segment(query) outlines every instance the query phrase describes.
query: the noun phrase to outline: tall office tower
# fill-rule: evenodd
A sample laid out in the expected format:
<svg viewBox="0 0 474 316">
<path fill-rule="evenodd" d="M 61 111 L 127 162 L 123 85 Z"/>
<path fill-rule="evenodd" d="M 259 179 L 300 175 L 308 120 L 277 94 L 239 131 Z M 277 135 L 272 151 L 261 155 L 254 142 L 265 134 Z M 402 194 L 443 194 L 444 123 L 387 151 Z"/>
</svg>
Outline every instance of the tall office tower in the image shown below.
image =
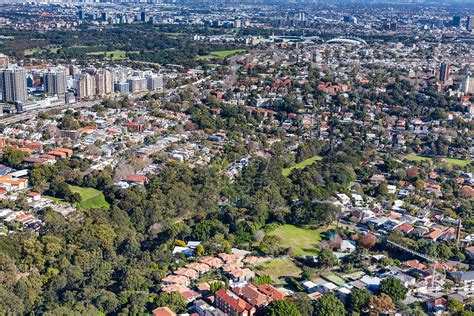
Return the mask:
<svg viewBox="0 0 474 316">
<path fill-rule="evenodd" d="M 139 77 L 135 77 L 128 80 L 128 81 L 130 88 L 130 93 L 135 93 L 147 91 L 147 81 L 145 78 Z"/>
<path fill-rule="evenodd" d="M 147 89 L 150 91 L 157 91 L 163 89 L 163 76 L 161 75 L 156 75 L 152 74 L 154 75 L 149 75 L 146 77 L 147 81 Z"/>
<path fill-rule="evenodd" d="M 123 94 L 129 94 L 130 92 L 130 86 L 128 82 L 116 82 L 114 86 L 115 90 L 115 91 L 119 92 Z"/>
<path fill-rule="evenodd" d="M 141 21 L 143 22 L 147 22 L 149 21 L 146 11 L 142 11 L 140 17 Z"/>
<path fill-rule="evenodd" d="M 467 18 L 466 25 L 466 29 L 469 30 L 473 30 L 474 28 L 474 16 L 470 16 Z"/>
<path fill-rule="evenodd" d="M 101 15 L 101 20 L 103 21 L 107 21 L 109 17 L 107 12 L 102 12 Z"/>
<path fill-rule="evenodd" d="M 91 98 L 95 96 L 96 87 L 95 82 L 95 77 L 90 75 L 90 74 L 85 73 L 80 75 L 76 82 L 77 96 L 80 99 Z"/>
<path fill-rule="evenodd" d="M 461 25 L 461 17 L 459 16 L 453 16 L 452 20 L 451 25 L 455 27 L 460 27 Z"/>
<path fill-rule="evenodd" d="M 53 69 L 48 72 L 44 77 L 45 87 L 46 92 L 50 95 L 54 95 L 63 96 L 66 91 L 67 83 L 65 69 L 57 68 L 58 69 Z"/>
<path fill-rule="evenodd" d="M 22 68 L 17 66 L 9 66 L 8 68 L 0 71 L 0 86 L 2 90 L 2 102 L 17 102 L 26 101 L 27 97 L 26 71 Z"/>
<path fill-rule="evenodd" d="M 449 80 L 449 78 L 450 66 L 446 63 L 442 62 L 444 63 L 441 63 L 439 73 L 439 79 L 441 82 L 445 82 Z"/>
<path fill-rule="evenodd" d="M 469 94 L 474 93 L 474 79 L 469 73 L 463 80 L 461 86 L 461 91 L 466 94 Z"/>
<path fill-rule="evenodd" d="M 97 72 L 95 76 L 96 94 L 101 96 L 104 95 L 111 94 L 114 90 L 114 86 L 112 73 L 110 71 L 106 70 L 101 70 Z"/>
<path fill-rule="evenodd" d="M 83 9 L 80 9 L 78 13 L 78 17 L 80 20 L 84 20 L 84 13 Z"/>
<path fill-rule="evenodd" d="M 9 59 L 8 56 L 5 55 L 0 53 L 0 69 L 4 69 L 8 68 L 9 63 Z"/>
<path fill-rule="evenodd" d="M 239 19 L 235 19 L 233 23 L 233 27 L 236 28 L 241 28 L 242 25 L 242 21 Z"/>
<path fill-rule="evenodd" d="M 299 22 L 300 21 L 306 21 L 306 13 L 302 11 L 300 11 L 298 15 Z"/>
</svg>

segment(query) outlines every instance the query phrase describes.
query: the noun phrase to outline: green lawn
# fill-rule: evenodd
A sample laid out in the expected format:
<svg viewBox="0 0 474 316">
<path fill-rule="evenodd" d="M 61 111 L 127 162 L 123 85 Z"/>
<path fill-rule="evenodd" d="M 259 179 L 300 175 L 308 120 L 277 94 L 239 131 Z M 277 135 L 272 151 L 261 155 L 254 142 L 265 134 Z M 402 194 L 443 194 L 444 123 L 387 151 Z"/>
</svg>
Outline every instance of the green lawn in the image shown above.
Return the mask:
<svg viewBox="0 0 474 316">
<path fill-rule="evenodd" d="M 404 159 L 411 161 L 417 161 L 415 162 L 426 161 L 431 161 L 431 158 L 427 157 L 420 156 L 415 154 L 411 154 L 404 156 Z"/>
<path fill-rule="evenodd" d="M 269 233 L 269 235 L 274 235 L 280 237 L 282 241 L 279 246 L 287 248 L 291 247 L 293 250 L 293 256 L 316 255 L 318 252 L 317 244 L 321 241 L 321 230 L 308 229 L 303 227 L 299 227 L 292 225 L 287 224 L 278 227 Z"/>
<path fill-rule="evenodd" d="M 472 161 L 468 160 L 459 159 L 451 158 L 444 158 L 447 164 L 454 165 L 461 167 L 465 167 L 472 163 Z"/>
<path fill-rule="evenodd" d="M 77 191 L 81 196 L 82 200 L 79 204 L 79 207 L 84 209 L 101 208 L 109 208 L 110 206 L 108 202 L 106 201 L 104 196 L 102 192 L 96 189 L 92 188 L 84 188 L 76 186 L 70 186 L 71 190 L 76 193 Z"/>
<path fill-rule="evenodd" d="M 292 170 L 297 169 L 302 169 L 309 165 L 313 164 L 314 162 L 322 160 L 322 157 L 320 156 L 316 156 L 309 158 L 298 163 L 288 168 L 286 168 L 282 169 L 282 174 L 285 176 L 289 176 Z"/>
<path fill-rule="evenodd" d="M 466 167 L 473 161 L 460 159 L 453 158 L 442 158 L 447 164 L 462 167 Z M 420 156 L 415 154 L 404 155 L 404 159 L 411 161 L 417 161 L 415 162 L 426 161 L 430 161 L 433 159 L 429 157 Z"/>
<path fill-rule="evenodd" d="M 233 50 L 229 50 L 217 51 L 210 52 L 210 55 L 212 55 L 223 58 L 226 58 L 232 55 L 245 52 L 247 50 L 243 49 L 237 49 Z"/>
<path fill-rule="evenodd" d="M 285 283 L 284 281 L 284 277 L 301 277 L 302 270 L 294 263 L 292 259 L 288 257 L 283 258 L 278 258 L 266 263 L 261 264 L 257 268 L 261 275 L 267 275 L 271 277 L 273 282 L 278 285 Z"/>
<path fill-rule="evenodd" d="M 127 53 L 137 54 L 140 52 L 138 51 L 130 51 L 117 50 L 113 51 L 109 51 L 105 52 L 106 51 L 90 52 L 85 54 L 91 56 L 104 55 L 105 53 L 106 58 L 110 58 L 113 60 L 122 60 L 127 58 Z"/>
<path fill-rule="evenodd" d="M 46 52 L 51 52 L 49 53 L 57 54 L 57 53 L 61 47 L 57 45 L 50 45 L 48 46 L 42 47 L 38 47 L 30 49 L 25 50 L 24 53 L 25 56 L 29 56 Z"/>
<path fill-rule="evenodd" d="M 242 53 L 247 51 L 244 49 L 237 49 L 235 50 L 229 50 L 215 51 L 211 52 L 207 55 L 200 56 L 196 57 L 201 60 L 205 60 L 220 59 L 224 59 L 236 54 Z"/>
</svg>

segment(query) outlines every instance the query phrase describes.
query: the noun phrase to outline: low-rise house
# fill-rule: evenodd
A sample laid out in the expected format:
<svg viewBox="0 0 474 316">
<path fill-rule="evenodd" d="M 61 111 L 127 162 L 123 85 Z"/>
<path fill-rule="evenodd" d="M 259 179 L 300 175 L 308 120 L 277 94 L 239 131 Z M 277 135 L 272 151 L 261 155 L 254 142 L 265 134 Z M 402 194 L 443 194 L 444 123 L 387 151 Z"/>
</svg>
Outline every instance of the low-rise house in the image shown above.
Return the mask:
<svg viewBox="0 0 474 316">
<path fill-rule="evenodd" d="M 204 301 L 202 300 L 196 300 L 194 303 L 194 309 L 199 316 L 226 316 L 227 314 L 215 307 L 210 305 Z"/>
<path fill-rule="evenodd" d="M 204 257 L 200 259 L 199 258 L 199 262 L 204 263 L 208 265 L 212 268 L 219 268 L 223 265 L 223 261 L 219 258 L 213 257 Z"/>
<path fill-rule="evenodd" d="M 354 252 L 357 248 L 356 244 L 354 241 L 350 240 L 343 240 L 341 243 L 340 248 L 339 250 L 344 253 L 350 253 Z"/>
<path fill-rule="evenodd" d="M 393 277 L 396 279 L 401 283 L 407 288 L 409 288 L 416 285 L 416 278 L 413 277 L 403 273 L 399 273 L 401 274 L 397 274 Z"/>
<path fill-rule="evenodd" d="M 190 263 L 185 266 L 187 268 L 193 269 L 197 271 L 200 274 L 208 272 L 211 270 L 211 267 L 208 265 L 204 263 L 192 262 L 194 263 Z"/>
<path fill-rule="evenodd" d="M 438 297 L 440 298 L 435 298 L 431 299 L 426 302 L 428 311 L 435 314 L 443 314 L 447 309 L 447 300 L 443 297 Z"/>
<path fill-rule="evenodd" d="M 215 306 L 221 310 L 228 315 L 249 316 L 254 315 L 256 309 L 244 300 L 231 291 L 227 289 L 221 289 L 215 292 Z"/>
<path fill-rule="evenodd" d="M 170 275 L 162 279 L 162 283 L 165 285 L 181 284 L 182 285 L 189 286 L 190 283 L 189 278 L 183 275 Z"/>
<path fill-rule="evenodd" d="M 193 269 L 189 268 L 180 268 L 176 270 L 173 273 L 179 276 L 185 276 L 190 279 L 195 279 L 199 276 L 199 272 Z"/>
<path fill-rule="evenodd" d="M 152 315 L 155 316 L 176 316 L 176 313 L 175 313 L 170 309 L 167 307 L 158 307 L 152 311 Z"/>
<path fill-rule="evenodd" d="M 262 293 L 268 296 L 274 300 L 282 300 L 285 298 L 285 294 L 280 291 L 271 285 L 267 284 L 263 284 L 258 286 L 258 290 Z"/>
<path fill-rule="evenodd" d="M 246 285 L 239 286 L 232 288 L 232 291 L 251 305 L 256 308 L 259 308 L 267 305 L 271 302 L 271 298 L 264 294 L 259 291 L 257 287 L 252 284 L 244 284 Z"/>
<path fill-rule="evenodd" d="M 244 269 L 239 268 L 234 270 L 233 270 L 228 273 L 231 279 L 235 282 L 245 282 L 249 281 L 255 277 L 255 272 L 247 268 L 242 268 Z"/>
</svg>

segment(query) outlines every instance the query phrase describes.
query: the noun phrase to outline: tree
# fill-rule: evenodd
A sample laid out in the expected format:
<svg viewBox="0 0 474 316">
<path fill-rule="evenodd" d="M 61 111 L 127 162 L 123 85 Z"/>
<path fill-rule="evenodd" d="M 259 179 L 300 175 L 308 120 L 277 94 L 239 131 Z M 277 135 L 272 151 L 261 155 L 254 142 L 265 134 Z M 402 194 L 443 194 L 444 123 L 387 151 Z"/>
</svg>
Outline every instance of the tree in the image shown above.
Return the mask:
<svg viewBox="0 0 474 316">
<path fill-rule="evenodd" d="M 381 295 L 376 296 L 372 296 L 370 299 L 370 303 L 369 303 L 371 311 L 376 315 L 389 312 L 395 309 L 395 306 L 391 297 L 383 293 L 379 294 Z"/>
<path fill-rule="evenodd" d="M 454 315 L 458 315 L 462 313 L 464 310 L 464 305 L 460 301 L 450 298 L 447 303 L 447 307 L 449 312 Z"/>
<path fill-rule="evenodd" d="M 372 234 L 368 233 L 366 234 L 361 236 L 358 241 L 358 244 L 362 247 L 366 249 L 370 249 L 374 246 L 376 242 L 376 237 Z"/>
<path fill-rule="evenodd" d="M 321 297 L 317 302 L 314 310 L 314 314 L 320 316 L 342 316 L 346 313 L 344 305 L 332 292 L 331 294 L 327 294 Z"/>
<path fill-rule="evenodd" d="M 173 292 L 169 293 L 165 292 L 160 292 L 156 298 L 155 299 L 155 305 L 158 307 L 168 307 L 172 310 L 178 313 L 181 313 L 186 311 L 186 309 L 187 303 L 185 298 L 178 292 Z"/>
<path fill-rule="evenodd" d="M 199 244 L 196 248 L 196 256 L 198 256 L 198 257 L 203 255 L 205 251 L 205 249 L 203 245 L 201 244 Z"/>
<path fill-rule="evenodd" d="M 318 256 L 318 266 L 322 268 L 331 268 L 337 264 L 337 259 L 332 250 L 327 248 L 322 248 Z"/>
<path fill-rule="evenodd" d="M 225 284 L 224 283 L 220 281 L 215 281 L 217 282 L 212 282 L 210 285 L 210 292 L 214 293 L 215 292 L 225 287 Z"/>
<path fill-rule="evenodd" d="M 351 292 L 348 297 L 348 305 L 350 310 L 353 311 L 357 312 L 361 312 L 365 310 L 369 307 L 370 299 L 372 295 L 370 293 L 367 289 L 360 289 L 355 288 Z"/>
<path fill-rule="evenodd" d="M 20 150 L 15 149 L 11 147 L 9 147 L 4 150 L 2 157 L 2 162 L 7 165 L 14 168 L 20 168 L 24 159 L 26 159 L 29 155 L 27 152 Z"/>
<path fill-rule="evenodd" d="M 266 308 L 264 312 L 265 315 L 272 316 L 301 316 L 301 314 L 299 310 L 297 305 L 293 302 L 291 301 L 282 300 L 278 301 L 272 301 Z"/>
<path fill-rule="evenodd" d="M 302 316 L 308 316 L 313 315 L 313 312 L 314 308 L 311 300 L 306 293 L 305 293 L 299 292 L 301 293 L 295 293 L 292 297 L 292 301 L 297 305 L 300 312 Z"/>
<path fill-rule="evenodd" d="M 406 295 L 408 291 L 406 287 L 399 281 L 392 277 L 382 280 L 380 283 L 380 293 L 384 293 L 390 296 L 394 302 L 399 302 L 405 299 Z"/>
</svg>

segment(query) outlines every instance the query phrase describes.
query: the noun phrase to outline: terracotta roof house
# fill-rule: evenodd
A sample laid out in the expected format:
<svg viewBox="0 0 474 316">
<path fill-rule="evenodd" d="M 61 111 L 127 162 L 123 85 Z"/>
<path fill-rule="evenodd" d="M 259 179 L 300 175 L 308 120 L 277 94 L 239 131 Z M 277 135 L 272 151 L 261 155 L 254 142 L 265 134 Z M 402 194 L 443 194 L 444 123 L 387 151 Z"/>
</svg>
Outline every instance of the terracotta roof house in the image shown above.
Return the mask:
<svg viewBox="0 0 474 316">
<path fill-rule="evenodd" d="M 146 176 L 138 174 L 133 174 L 128 176 L 123 180 L 127 182 L 134 183 L 145 184 L 148 180 L 148 178 Z"/>
<path fill-rule="evenodd" d="M 253 307 L 244 300 L 239 297 L 234 293 L 229 290 L 225 289 L 221 289 L 215 292 L 215 306 L 220 309 L 224 312 L 229 315 L 252 316 L 255 312 L 255 308 Z"/>
<path fill-rule="evenodd" d="M 422 270 L 426 268 L 426 266 L 415 259 L 416 260 L 411 260 L 403 262 L 401 264 L 407 267 L 414 268 Z"/>
<path fill-rule="evenodd" d="M 424 238 L 429 239 L 427 240 L 435 241 L 441 236 L 444 234 L 444 231 L 435 229 L 435 230 L 432 231 L 425 235 L 424 234 Z"/>
<path fill-rule="evenodd" d="M 188 268 L 180 268 L 176 270 L 175 269 L 174 274 L 178 275 L 185 276 L 190 279 L 196 279 L 199 275 L 199 274 L 196 270 Z"/>
<path fill-rule="evenodd" d="M 223 264 L 222 260 L 220 258 L 212 257 L 204 257 L 199 260 L 199 262 L 204 263 L 208 265 L 213 268 L 220 268 Z"/>
<path fill-rule="evenodd" d="M 163 284 L 165 285 L 180 284 L 187 286 L 190 284 L 188 277 L 181 275 L 170 275 L 162 279 Z"/>
<path fill-rule="evenodd" d="M 271 285 L 267 284 L 263 284 L 258 286 L 258 290 L 264 294 L 270 297 L 274 300 L 282 300 L 285 298 L 285 294 L 281 292 Z"/>
<path fill-rule="evenodd" d="M 152 311 L 153 316 L 176 316 L 176 313 L 175 313 L 170 309 L 167 307 L 158 307 Z"/>
<path fill-rule="evenodd" d="M 200 274 L 205 273 L 211 270 L 211 267 L 207 264 L 203 263 L 193 262 L 194 263 L 190 263 L 185 266 L 187 268 L 193 269 L 199 272 Z"/>
<path fill-rule="evenodd" d="M 271 301 L 271 298 L 257 290 L 259 289 L 252 284 L 246 284 L 243 286 L 239 286 L 232 288 L 232 291 L 236 294 L 242 298 L 247 302 L 253 306 L 257 308 L 268 305 Z"/>
<path fill-rule="evenodd" d="M 226 263 L 231 263 L 239 261 L 240 261 L 244 258 L 241 255 L 237 254 L 231 254 L 221 253 L 217 255 Z"/>
<path fill-rule="evenodd" d="M 228 273 L 231 278 L 235 281 L 237 282 L 241 282 L 248 281 L 255 277 L 255 272 L 247 268 L 243 268 L 245 269 L 238 268 L 238 269 L 233 270 Z"/>
</svg>

